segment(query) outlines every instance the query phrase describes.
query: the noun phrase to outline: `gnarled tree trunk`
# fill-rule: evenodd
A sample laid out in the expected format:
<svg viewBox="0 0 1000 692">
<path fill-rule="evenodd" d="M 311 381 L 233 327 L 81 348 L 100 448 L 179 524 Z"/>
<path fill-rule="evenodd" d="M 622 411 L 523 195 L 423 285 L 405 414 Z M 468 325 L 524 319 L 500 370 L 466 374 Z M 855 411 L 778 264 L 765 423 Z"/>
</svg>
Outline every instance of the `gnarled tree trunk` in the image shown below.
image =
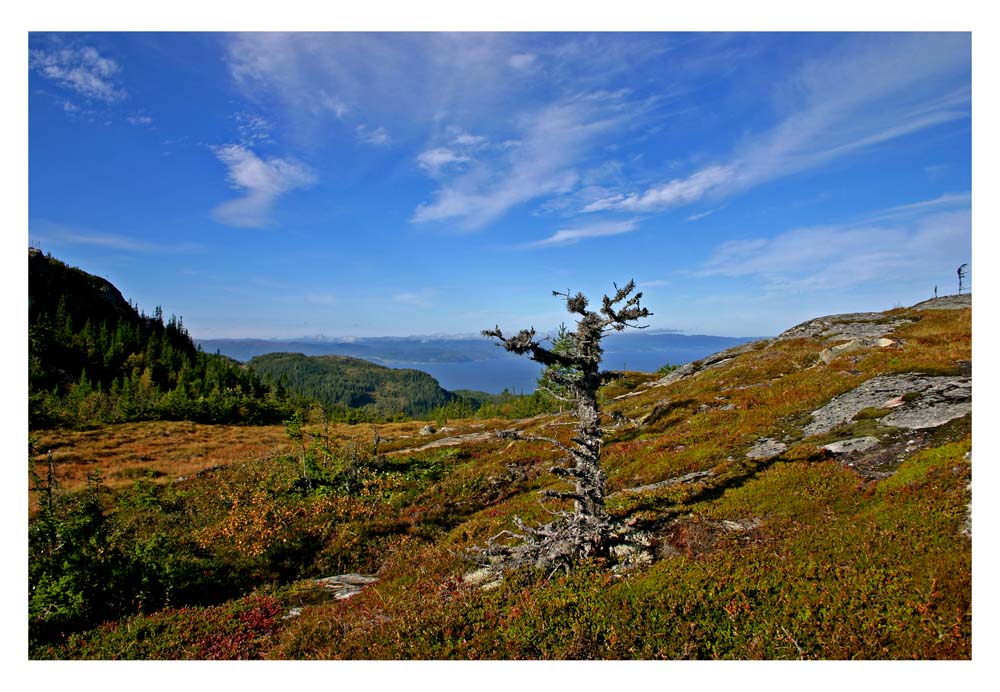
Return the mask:
<svg viewBox="0 0 1000 692">
<path fill-rule="evenodd" d="M 486 336 L 497 338 L 508 351 L 524 355 L 550 368 L 546 376 L 568 394 L 577 420 L 576 434 L 568 446 L 552 438 L 522 435 L 515 432 L 500 433 L 504 438 L 547 441 L 567 453 L 562 464 L 551 469 L 554 474 L 573 483 L 573 491 L 545 491 L 545 496 L 574 501 L 574 512 L 562 514 L 554 523 L 530 529 L 519 523 L 525 534 L 513 534 L 523 541 L 517 545 L 491 545 L 486 552 L 494 558 L 489 569 L 495 574 L 527 564 L 549 569 L 568 568 L 577 559 L 606 553 L 614 526 L 604 504 L 606 475 L 601 467 L 602 435 L 597 395 L 605 376 L 599 369 L 603 351 L 600 340 L 611 331 L 620 331 L 627 327 L 643 328 L 636 321 L 650 315 L 647 309 L 639 306 L 642 293 L 632 294 L 635 283 L 631 281 L 612 297 L 604 296 L 600 311 L 588 310 L 588 300 L 581 294 L 552 292 L 564 298 L 569 312 L 579 316 L 576 328 L 569 336 L 569 347 L 559 352 L 543 347 L 537 339 L 534 329 L 524 330 L 512 337 L 504 337 L 499 327 L 482 332 Z"/>
</svg>

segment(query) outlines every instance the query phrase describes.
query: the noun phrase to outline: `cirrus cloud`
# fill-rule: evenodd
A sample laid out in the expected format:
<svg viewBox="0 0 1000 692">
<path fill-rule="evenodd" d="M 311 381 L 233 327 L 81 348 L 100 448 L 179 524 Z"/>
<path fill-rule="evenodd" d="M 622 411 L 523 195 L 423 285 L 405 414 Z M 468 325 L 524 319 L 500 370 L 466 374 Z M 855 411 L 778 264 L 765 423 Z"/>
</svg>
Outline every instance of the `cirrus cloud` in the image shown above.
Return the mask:
<svg viewBox="0 0 1000 692">
<path fill-rule="evenodd" d="M 212 215 L 218 222 L 235 227 L 263 227 L 270 223 L 271 210 L 277 198 L 293 189 L 309 187 L 317 181 L 315 173 L 306 165 L 291 159 L 271 158 L 263 160 L 243 144 L 228 145 L 211 147 L 214 154 L 228 169 L 227 178 L 232 188 L 246 192 L 245 196 L 222 203 L 213 210 Z"/>
<path fill-rule="evenodd" d="M 582 240 L 594 238 L 626 234 L 638 229 L 639 219 L 630 219 L 632 220 L 597 223 L 558 230 L 547 238 L 524 245 L 523 247 L 541 247 L 574 244 Z"/>
<path fill-rule="evenodd" d="M 781 177 L 818 167 L 885 142 L 969 116 L 971 90 L 966 86 L 942 92 L 941 84 L 968 69 L 971 49 L 967 34 L 906 34 L 884 36 L 882 41 L 850 40 L 835 54 L 806 63 L 785 86 L 792 95 L 786 99 L 785 114 L 770 130 L 745 138 L 726 161 L 698 168 L 693 173 L 650 186 L 642 192 L 625 192 L 598 198 L 582 208 L 583 212 L 609 211 L 636 212 L 662 211 L 708 198 L 732 194 Z"/>
<path fill-rule="evenodd" d="M 835 290 L 882 282 L 935 281 L 930 278 L 948 273 L 971 256 L 971 215 L 968 195 L 944 195 L 934 199 L 874 212 L 853 223 L 795 228 L 770 237 L 760 237 L 728 241 L 719 245 L 697 273 L 701 276 L 745 277 L 759 279 L 767 289 L 779 291 L 812 291 Z"/>
<path fill-rule="evenodd" d="M 31 50 L 29 56 L 29 68 L 60 86 L 86 98 L 110 103 L 123 100 L 129 95 L 116 81 L 121 68 L 115 60 L 102 56 L 93 46 L 76 47 L 63 47 L 49 50 L 41 49 Z"/>
</svg>

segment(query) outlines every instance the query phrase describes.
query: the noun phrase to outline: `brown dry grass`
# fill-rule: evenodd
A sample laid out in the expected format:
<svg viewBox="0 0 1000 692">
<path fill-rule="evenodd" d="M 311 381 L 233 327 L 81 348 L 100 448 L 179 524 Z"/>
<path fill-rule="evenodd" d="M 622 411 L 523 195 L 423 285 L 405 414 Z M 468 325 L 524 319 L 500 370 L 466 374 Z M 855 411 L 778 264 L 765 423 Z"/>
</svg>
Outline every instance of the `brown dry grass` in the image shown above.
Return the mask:
<svg viewBox="0 0 1000 692">
<path fill-rule="evenodd" d="M 32 460 L 36 472 L 42 477 L 46 475 L 49 452 L 54 465 L 56 479 L 63 490 L 76 490 L 85 486 L 88 474 L 98 471 L 107 487 L 114 489 L 130 486 L 139 478 L 165 483 L 194 475 L 203 470 L 258 458 L 293 453 L 294 447 L 282 426 L 262 426 L 254 427 L 198 424 L 189 422 L 162 421 L 109 425 L 86 431 L 60 430 L 39 431 L 36 446 L 38 452 Z M 369 425 L 334 424 L 328 427 L 314 423 L 306 426 L 307 438 L 329 435 L 332 444 L 371 445 L 376 430 L 381 438 L 380 452 L 415 447 L 439 438 L 496 428 L 511 421 L 461 421 L 448 426 L 451 430 L 429 436 L 419 434 L 423 421 Z M 32 511 L 37 507 L 35 494 L 31 491 L 29 505 Z"/>
<path fill-rule="evenodd" d="M 117 488 L 128 486 L 141 477 L 164 483 L 216 466 L 225 465 L 264 455 L 291 452 L 291 446 L 282 426 L 252 427 L 205 425 L 187 422 L 143 422 L 112 425 L 86 431 L 58 430 L 42 431 L 35 446 L 39 453 L 32 459 L 36 473 L 45 476 L 49 452 L 53 462 L 57 481 L 65 490 L 75 490 L 85 485 L 88 474 L 98 471 L 108 487 Z"/>
</svg>

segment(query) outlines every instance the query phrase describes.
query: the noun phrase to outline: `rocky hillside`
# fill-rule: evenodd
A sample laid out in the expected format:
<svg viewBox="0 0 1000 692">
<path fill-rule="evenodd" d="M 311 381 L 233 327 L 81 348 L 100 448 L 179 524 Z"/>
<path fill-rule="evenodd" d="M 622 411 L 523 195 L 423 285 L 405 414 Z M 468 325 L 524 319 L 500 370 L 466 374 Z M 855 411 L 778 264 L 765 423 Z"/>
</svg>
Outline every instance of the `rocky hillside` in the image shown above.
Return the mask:
<svg viewBox="0 0 1000 692">
<path fill-rule="evenodd" d="M 477 549 L 492 541 L 518 541 L 519 526 L 541 524 L 566 507 L 538 493 L 566 486 L 548 471 L 559 455 L 549 443 L 513 441 L 511 431 L 567 442 L 573 429 L 567 413 L 512 421 L 456 420 L 430 435 L 420 435 L 421 422 L 395 424 L 372 431 L 343 426 L 323 437 L 314 429 L 311 456 L 269 457 L 146 491 L 140 526 L 186 526 L 203 556 L 222 556 L 259 580 L 253 593 L 235 590 L 224 603 L 131 616 L 33 655 L 72 657 L 210 657 L 225 636 L 241 643 L 228 657 L 311 658 L 967 658 L 971 657 L 971 297 L 953 296 L 886 312 L 836 315 L 811 320 L 772 338 L 735 347 L 660 376 L 627 372 L 602 390 L 609 511 L 635 538 L 609 560 L 583 565 L 568 575 L 518 571 L 497 582 L 483 566 Z M 218 629 L 235 614 L 247 625 L 235 635 Z M 138 511 L 134 499 L 117 513 L 116 522 Z M 295 470 L 313 464 L 308 480 Z M 345 446 L 328 444 L 341 435 Z"/>
<path fill-rule="evenodd" d="M 971 296 L 967 294 L 926 301 L 908 310 L 870 313 L 850 313 L 817 318 L 791 328 L 775 338 L 738 346 L 673 371 L 663 378 L 640 386 L 636 391 L 615 397 L 609 409 L 626 411 L 649 400 L 650 393 L 699 378 L 728 384 L 727 372 L 740 372 L 743 366 L 758 371 L 766 362 L 780 360 L 779 354 L 806 349 L 798 363 L 788 363 L 790 371 L 817 370 L 812 376 L 787 377 L 793 372 L 782 372 L 764 381 L 746 382 L 731 391 L 767 389 L 769 399 L 786 393 L 795 402 L 800 384 L 839 380 L 839 389 L 851 386 L 817 408 L 801 412 L 780 422 L 780 437 L 761 436 L 744 452 L 750 460 L 780 457 L 793 444 L 811 442 L 873 480 L 888 477 L 907 455 L 930 445 L 936 438 L 930 433 L 954 421 L 965 421 L 951 426 L 956 431 L 970 432 L 972 401 L 971 352 L 968 359 L 960 356 L 969 345 L 967 333 L 956 343 L 940 344 L 956 357 L 949 359 L 924 347 L 944 334 L 928 334 L 933 324 L 947 322 L 954 318 L 939 319 L 932 311 L 961 311 L 964 330 L 971 326 Z M 651 411 L 639 417 L 640 425 L 672 403 L 658 400 Z M 734 402 L 717 407 L 725 412 L 737 410 Z M 729 401 L 724 386 L 715 401 Z M 615 402 L 642 396 L 630 405 Z M 906 358 L 920 351 L 920 361 Z M 700 412 L 713 408 L 703 403 Z"/>
</svg>

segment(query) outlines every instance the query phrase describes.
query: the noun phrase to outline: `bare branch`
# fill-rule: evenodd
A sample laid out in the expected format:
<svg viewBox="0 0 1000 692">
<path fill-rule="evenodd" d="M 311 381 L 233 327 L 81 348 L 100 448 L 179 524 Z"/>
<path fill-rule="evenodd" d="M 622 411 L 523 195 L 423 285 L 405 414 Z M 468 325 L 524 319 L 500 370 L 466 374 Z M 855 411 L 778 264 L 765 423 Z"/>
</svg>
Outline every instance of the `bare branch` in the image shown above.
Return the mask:
<svg viewBox="0 0 1000 692">
<path fill-rule="evenodd" d="M 564 500 L 572 500 L 583 503 L 586 502 L 585 498 L 577 493 L 551 490 L 544 490 L 540 493 L 546 498 Z"/>
<path fill-rule="evenodd" d="M 535 339 L 536 333 L 534 329 L 522 330 L 514 337 L 504 337 L 498 326 L 491 330 L 484 330 L 481 335 L 499 339 L 503 347 L 508 351 L 520 355 L 530 353 L 530 358 L 546 366 L 554 366 L 571 367 L 574 363 L 573 359 L 567 355 L 556 353 L 541 346 L 539 341 Z"/>
<path fill-rule="evenodd" d="M 554 438 L 545 436 L 529 435 L 524 435 L 515 430 L 506 430 L 502 431 L 497 431 L 496 436 L 502 439 L 507 439 L 531 442 L 545 442 L 554 445 L 568 454 L 574 454 L 573 450 Z"/>
<path fill-rule="evenodd" d="M 562 396 L 556 393 L 550 389 L 544 386 L 539 384 L 537 388 L 545 392 L 551 396 L 561 401 L 569 403 L 574 403 L 576 398 L 570 398 Z"/>
<path fill-rule="evenodd" d="M 552 510 L 545 506 L 544 501 L 545 498 L 540 498 L 538 501 L 538 505 L 547 513 L 552 516 L 558 517 L 561 519 L 569 519 L 572 515 L 564 510 Z"/>
<path fill-rule="evenodd" d="M 643 293 L 639 292 L 629 298 L 629 296 L 635 287 L 634 281 L 630 280 L 626 286 L 620 288 L 615 284 L 616 292 L 614 297 L 604 296 L 602 304 L 601 312 L 605 317 L 602 324 L 602 329 L 609 327 L 615 331 L 621 331 L 626 327 L 642 328 L 638 325 L 631 324 L 652 314 L 646 308 L 639 306 Z M 621 308 L 616 310 L 615 306 L 622 301 L 626 301 Z"/>
<path fill-rule="evenodd" d="M 524 540 L 525 536 L 505 529 L 500 532 L 489 539 L 489 542 L 493 542 L 505 535 L 520 540 Z"/>
</svg>

